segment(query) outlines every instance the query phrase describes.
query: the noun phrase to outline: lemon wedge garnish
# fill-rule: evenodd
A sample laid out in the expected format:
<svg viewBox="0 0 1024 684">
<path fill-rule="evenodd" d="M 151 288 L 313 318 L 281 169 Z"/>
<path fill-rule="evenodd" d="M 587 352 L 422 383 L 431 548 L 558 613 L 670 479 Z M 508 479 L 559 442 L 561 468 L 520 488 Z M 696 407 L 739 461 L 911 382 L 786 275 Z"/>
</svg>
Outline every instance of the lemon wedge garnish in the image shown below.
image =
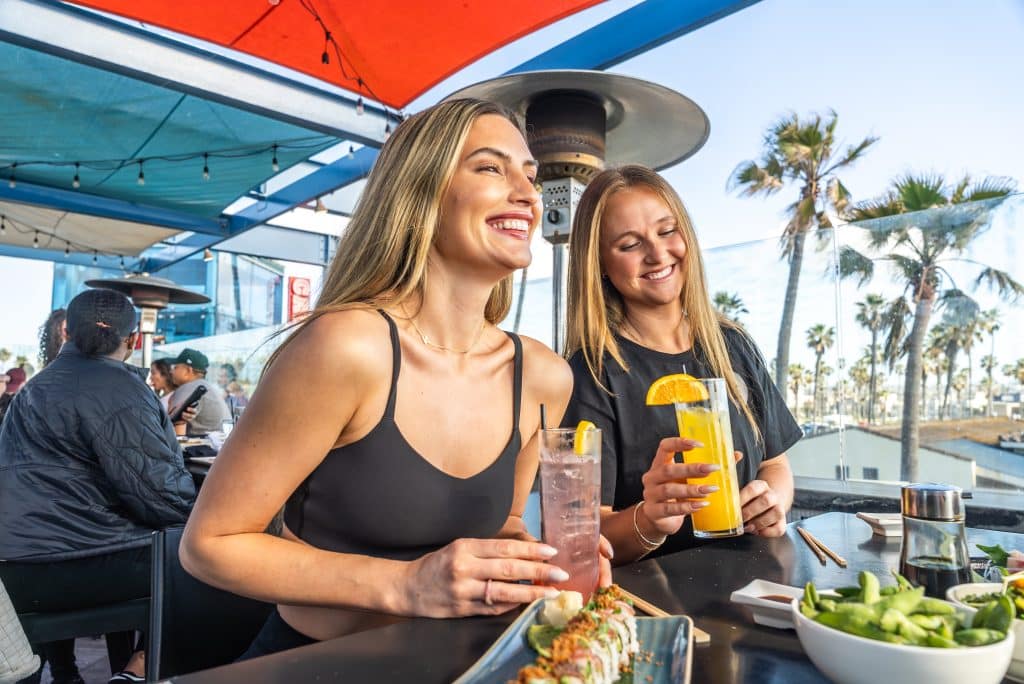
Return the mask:
<svg viewBox="0 0 1024 684">
<path fill-rule="evenodd" d="M 597 438 L 596 433 L 597 428 L 592 422 L 585 420 L 581 420 L 576 427 L 574 443 L 574 453 L 578 455 L 584 455 L 592 451 L 592 441 Z"/>
<path fill-rule="evenodd" d="M 708 400 L 708 393 L 706 387 L 696 378 L 687 374 L 671 374 L 659 378 L 650 385 L 646 397 L 646 405 L 664 405 L 678 403 L 691 403 Z"/>
</svg>

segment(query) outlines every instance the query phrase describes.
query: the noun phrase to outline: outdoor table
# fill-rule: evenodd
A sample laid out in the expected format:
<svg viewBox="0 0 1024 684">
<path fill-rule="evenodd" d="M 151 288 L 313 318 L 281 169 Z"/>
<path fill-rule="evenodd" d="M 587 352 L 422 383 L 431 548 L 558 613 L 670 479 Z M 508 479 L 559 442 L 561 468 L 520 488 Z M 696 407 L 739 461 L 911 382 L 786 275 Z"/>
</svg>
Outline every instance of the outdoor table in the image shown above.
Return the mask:
<svg viewBox="0 0 1024 684">
<path fill-rule="evenodd" d="M 823 676 L 807 658 L 794 631 L 757 626 L 745 607 L 730 603 L 730 593 L 757 578 L 799 587 L 811 580 L 820 587 L 855 585 L 861 569 L 887 576 L 898 565 L 901 537 L 873 536 L 868 525 L 849 513 L 826 513 L 790 525 L 785 536 L 773 540 L 747 535 L 615 569 L 614 580 L 625 588 L 671 613 L 691 615 L 695 624 L 711 634 L 711 644 L 694 647 L 693 682 L 796 683 L 825 681 Z M 250 684 L 254 682 L 334 681 L 396 683 L 450 683 L 476 662 L 515 617 L 515 613 L 500 617 L 439 620 L 421 618 L 175 679 L 183 684 Z M 975 543 L 1000 544 L 1007 549 L 1024 549 L 1024 534 L 968 529 L 970 555 L 979 555 Z M 849 562 L 845 570 L 830 561 L 823 567 L 793 527 L 803 526 Z"/>
</svg>

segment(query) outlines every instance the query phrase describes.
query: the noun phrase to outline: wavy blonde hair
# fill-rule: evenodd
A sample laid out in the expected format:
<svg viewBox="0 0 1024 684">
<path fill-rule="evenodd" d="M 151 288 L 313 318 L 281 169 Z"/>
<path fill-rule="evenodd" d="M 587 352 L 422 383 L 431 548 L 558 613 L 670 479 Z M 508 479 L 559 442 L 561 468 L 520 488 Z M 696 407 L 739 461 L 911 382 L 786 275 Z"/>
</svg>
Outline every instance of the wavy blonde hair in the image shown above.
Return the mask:
<svg viewBox="0 0 1024 684">
<path fill-rule="evenodd" d="M 760 441 L 761 432 L 747 403 L 742 397 L 727 349 L 722 328 L 741 329 L 714 308 L 708 293 L 702 255 L 688 214 L 676 191 L 655 171 L 640 165 L 628 165 L 603 171 L 588 185 L 579 202 L 570 235 L 568 269 L 566 358 L 581 349 L 587 366 L 597 385 L 608 391 L 601 381 L 605 352 L 627 373 L 629 369 L 614 335 L 621 334 L 626 314 L 625 301 L 610 280 L 601 277 L 600 248 L 601 228 L 608 201 L 616 192 L 640 187 L 654 192 L 666 205 L 673 216 L 686 248 L 683 266 L 684 282 L 680 303 L 689 323 L 693 340 L 699 347 L 714 376 L 725 379 L 730 398 L 743 413 Z"/>
<path fill-rule="evenodd" d="M 402 122 L 384 145 L 370 174 L 361 198 L 340 240 L 315 307 L 309 314 L 276 334 L 292 333 L 267 359 L 264 372 L 273 364 L 283 350 L 304 328 L 323 315 L 352 308 L 380 308 L 387 305 L 398 306 L 423 294 L 429 255 L 441 217 L 441 204 L 459 162 L 461 152 L 473 123 L 481 116 L 491 114 L 505 117 L 523 133 L 523 126 L 514 113 L 499 104 L 473 99 L 456 99 L 435 105 Z M 496 324 L 508 314 L 512 296 L 512 273 L 492 289 L 485 308 L 485 319 Z"/>
</svg>

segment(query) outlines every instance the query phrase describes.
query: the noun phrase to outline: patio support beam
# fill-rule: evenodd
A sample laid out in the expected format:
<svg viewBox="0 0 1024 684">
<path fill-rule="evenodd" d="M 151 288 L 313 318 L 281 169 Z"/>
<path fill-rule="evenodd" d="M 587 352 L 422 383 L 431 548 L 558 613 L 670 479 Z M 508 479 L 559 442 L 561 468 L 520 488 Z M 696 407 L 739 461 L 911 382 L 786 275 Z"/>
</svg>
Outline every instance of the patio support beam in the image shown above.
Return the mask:
<svg viewBox="0 0 1024 684">
<path fill-rule="evenodd" d="M 591 28 L 512 69 L 508 73 L 556 69 L 581 69 L 604 70 L 754 4 L 761 0 L 690 0 L 683 2 L 676 0 L 647 0 Z"/>
<path fill-rule="evenodd" d="M 387 118 L 383 109 L 368 103 L 364 115 L 356 115 L 356 99 L 339 89 L 334 92 L 256 66 L 246 63 L 150 32 L 96 13 L 50 0 L 3 0 L 0 4 L 0 40 L 240 109 L 332 136 L 374 146 L 382 145 Z"/>
<path fill-rule="evenodd" d="M 221 239 L 229 236 L 229 229 L 225 219 L 209 219 L 169 209 L 93 195 L 77 190 L 67 190 L 18 181 L 13 189 L 5 182 L 0 184 L 0 200 L 4 200 L 69 212 L 129 221 L 214 235 Z"/>
</svg>

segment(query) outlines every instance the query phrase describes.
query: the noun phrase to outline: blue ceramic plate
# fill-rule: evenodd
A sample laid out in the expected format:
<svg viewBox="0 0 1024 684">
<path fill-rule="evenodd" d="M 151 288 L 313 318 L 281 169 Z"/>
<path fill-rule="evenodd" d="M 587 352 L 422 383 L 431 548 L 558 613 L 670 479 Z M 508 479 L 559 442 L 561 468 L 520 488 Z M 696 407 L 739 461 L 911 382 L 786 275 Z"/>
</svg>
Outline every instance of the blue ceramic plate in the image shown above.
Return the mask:
<svg viewBox="0 0 1024 684">
<path fill-rule="evenodd" d="M 691 681 L 693 622 L 688 616 L 675 616 L 663 618 L 637 617 L 637 629 L 641 652 L 653 656 L 635 660 L 632 681 L 638 684 L 685 684 Z M 527 644 L 526 633 L 529 626 L 536 624 L 542 601 L 532 603 L 507 629 L 478 661 L 453 684 L 503 684 L 516 679 L 519 669 L 535 661 L 537 655 Z M 619 682 L 630 682 L 628 676 Z"/>
</svg>

